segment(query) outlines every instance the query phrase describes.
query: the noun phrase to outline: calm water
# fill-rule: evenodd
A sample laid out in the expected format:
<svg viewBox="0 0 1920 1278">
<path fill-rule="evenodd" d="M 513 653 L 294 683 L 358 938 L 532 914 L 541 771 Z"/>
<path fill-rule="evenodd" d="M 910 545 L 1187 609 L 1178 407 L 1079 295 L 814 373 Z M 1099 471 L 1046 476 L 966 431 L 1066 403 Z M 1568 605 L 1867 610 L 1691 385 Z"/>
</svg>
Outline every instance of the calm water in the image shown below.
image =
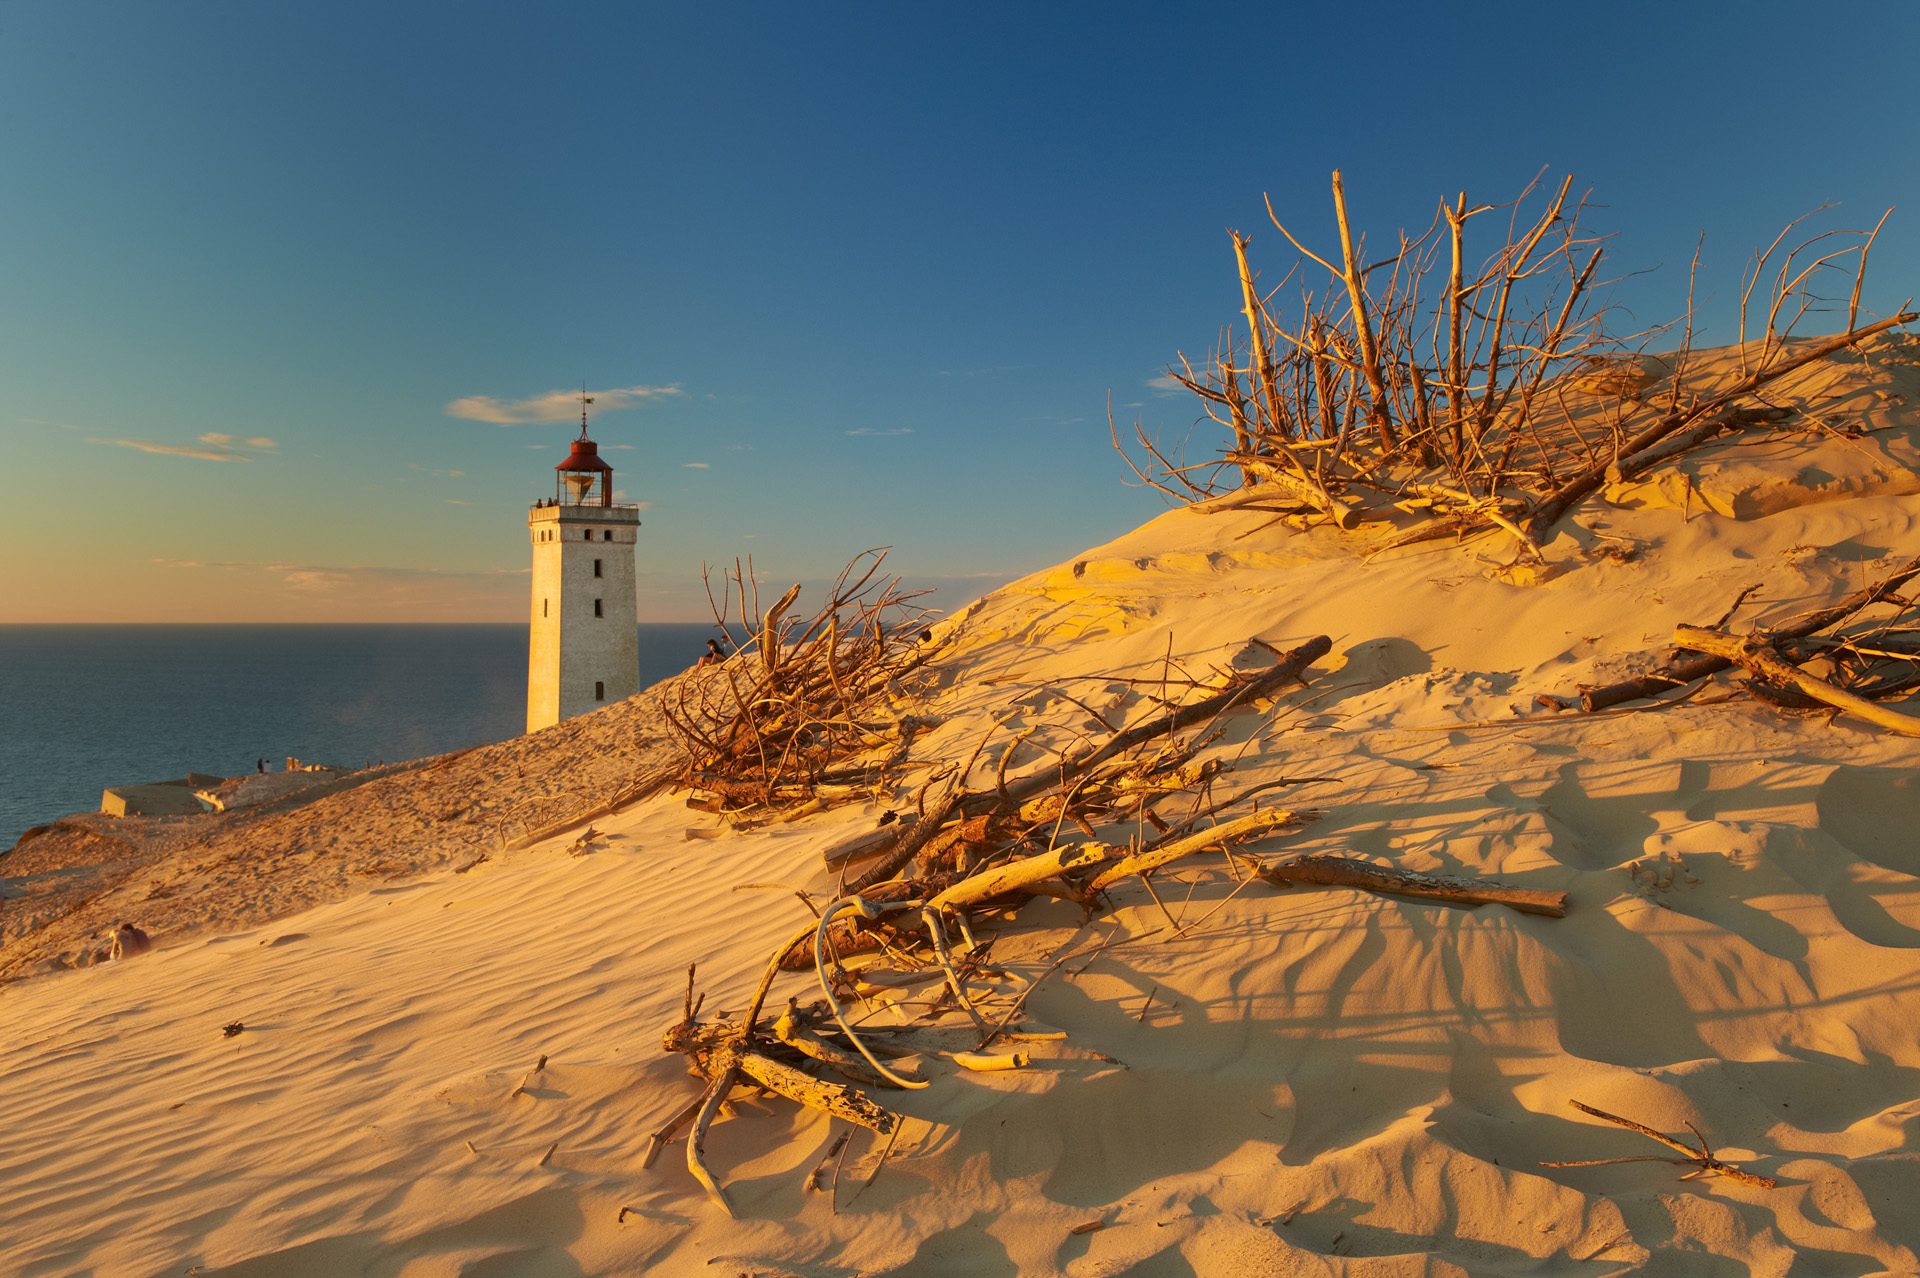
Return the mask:
<svg viewBox="0 0 1920 1278">
<path fill-rule="evenodd" d="M 261 755 L 277 766 L 287 756 L 343 765 L 408 758 L 507 739 L 525 728 L 526 625 L 126 626 L 0 626 L 0 851 L 10 846 L 27 827 L 73 811 L 95 809 L 106 786 L 181 776 L 190 770 L 225 775 L 251 771 Z M 702 623 L 639 626 L 642 687 L 692 665 L 712 628 Z"/>
</svg>

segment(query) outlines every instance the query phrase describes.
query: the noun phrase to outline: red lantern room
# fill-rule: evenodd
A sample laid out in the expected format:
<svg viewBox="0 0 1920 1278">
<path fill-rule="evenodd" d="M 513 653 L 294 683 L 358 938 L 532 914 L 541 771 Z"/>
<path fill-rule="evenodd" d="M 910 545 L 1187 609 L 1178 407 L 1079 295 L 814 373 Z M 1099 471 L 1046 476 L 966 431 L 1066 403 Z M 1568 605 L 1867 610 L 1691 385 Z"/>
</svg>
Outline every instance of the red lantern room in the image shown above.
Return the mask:
<svg viewBox="0 0 1920 1278">
<path fill-rule="evenodd" d="M 592 401 L 583 397 L 581 433 L 573 442 L 571 452 L 556 468 L 556 505 L 605 506 L 613 505 L 613 468 L 599 457 L 596 443 L 588 437 L 585 404 Z"/>
</svg>

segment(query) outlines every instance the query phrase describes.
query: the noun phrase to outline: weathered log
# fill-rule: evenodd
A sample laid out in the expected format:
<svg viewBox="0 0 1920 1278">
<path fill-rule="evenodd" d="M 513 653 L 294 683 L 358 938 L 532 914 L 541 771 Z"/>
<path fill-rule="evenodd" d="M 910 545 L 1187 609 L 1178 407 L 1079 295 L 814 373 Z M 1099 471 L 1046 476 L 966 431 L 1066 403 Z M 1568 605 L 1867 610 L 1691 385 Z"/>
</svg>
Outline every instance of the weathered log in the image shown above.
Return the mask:
<svg viewBox="0 0 1920 1278">
<path fill-rule="evenodd" d="M 935 806 L 905 829 L 893 846 L 870 868 L 846 884 L 845 891 L 850 894 L 857 894 L 894 876 L 928 843 L 958 808 L 963 792 L 959 779 L 955 778 Z"/>
<path fill-rule="evenodd" d="M 1577 703 L 1583 712 L 1592 713 L 1631 701 L 1653 697 L 1729 668 L 1731 663 L 1719 658 L 1698 655 L 1680 657 L 1654 672 L 1602 687 L 1580 690 Z"/>
<path fill-rule="evenodd" d="M 896 821 L 838 843 L 824 850 L 822 856 L 826 869 L 836 870 L 843 865 L 884 852 L 897 842 L 904 829 L 903 823 Z"/>
<path fill-rule="evenodd" d="M 937 910 L 957 910 L 1081 869 L 1103 864 L 1120 856 L 1121 850 L 1107 845 L 1088 843 L 1061 847 L 1011 862 L 963 879 L 936 895 L 929 903 L 929 908 Z"/>
<path fill-rule="evenodd" d="M 1501 904 L 1522 912 L 1563 918 L 1567 908 L 1567 892 L 1518 888 L 1491 881 L 1475 881 L 1413 872 L 1332 854 L 1312 854 L 1292 858 L 1260 869 L 1259 877 L 1279 887 L 1298 883 L 1347 887 L 1386 894 L 1439 900 L 1462 905 Z"/>
<path fill-rule="evenodd" d="M 1734 663 L 1718 655 L 1692 655 L 1673 660 L 1661 670 L 1615 684 L 1581 691 L 1580 708 L 1589 713 L 1641 698 L 1652 696 L 1729 668 Z M 1920 575 L 1920 557 L 1915 557 L 1884 579 L 1850 595 L 1831 607 L 1810 611 L 1767 633 L 1770 640 L 1809 637 L 1842 621 L 1859 611 L 1885 599 L 1908 581 Z"/>
<path fill-rule="evenodd" d="M 738 1057 L 738 1071 L 763 1086 L 798 1103 L 885 1135 L 891 1133 L 899 1123 L 899 1116 L 879 1105 L 851 1086 L 820 1079 L 759 1053 L 748 1051 Z"/>
<path fill-rule="evenodd" d="M 1745 639 L 1698 627 L 1680 626 L 1675 631 L 1676 644 L 1736 663 L 1769 680 L 1792 687 L 1819 701 L 1857 716 L 1886 729 L 1906 736 L 1920 736 L 1920 717 L 1901 713 L 1808 675 L 1779 657 L 1764 640 Z"/>
<path fill-rule="evenodd" d="M 1101 871 L 1087 886 L 1089 896 L 1130 875 L 1144 874 L 1189 855 L 1257 836 L 1299 818 L 1297 812 L 1281 809 L 1269 809 L 1237 818 L 1196 833 L 1187 834 L 1123 859 Z"/>
</svg>

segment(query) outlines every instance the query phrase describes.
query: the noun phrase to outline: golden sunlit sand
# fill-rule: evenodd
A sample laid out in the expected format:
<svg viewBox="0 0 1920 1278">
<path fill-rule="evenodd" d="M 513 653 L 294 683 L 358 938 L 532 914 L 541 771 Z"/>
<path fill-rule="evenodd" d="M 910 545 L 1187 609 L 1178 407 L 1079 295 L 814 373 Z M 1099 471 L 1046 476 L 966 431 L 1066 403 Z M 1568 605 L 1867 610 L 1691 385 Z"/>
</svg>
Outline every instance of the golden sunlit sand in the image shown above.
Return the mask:
<svg viewBox="0 0 1920 1278">
<path fill-rule="evenodd" d="M 0 1010 L 8 1047 L 0 1107 L 0 1247 L 12 1272 L 299 1274 L 1904 1273 L 1920 1268 L 1920 785 L 1920 742 L 1843 712 L 1774 707 L 1723 674 L 1689 695 L 1588 716 L 1539 704 L 1660 665 L 1680 624 L 1712 625 L 1753 585 L 1726 630 L 1764 629 L 1884 578 L 1920 545 L 1920 342 L 1888 335 L 1777 386 L 1770 401 L 1799 415 L 1760 444 L 1725 439 L 1573 512 L 1542 573 L 1514 574 L 1511 543 L 1437 541 L 1380 554 L 1350 533 L 1285 527 L 1262 509 L 1184 508 L 986 597 L 937 627 L 908 710 L 925 721 L 894 802 L 908 805 L 933 764 L 977 761 L 972 784 L 991 788 L 1006 740 L 1020 735 L 1014 780 L 1153 710 L 1160 680 L 1206 684 L 1324 634 L 1333 648 L 1269 705 L 1225 718 L 1196 759 L 1220 764 L 1210 802 L 1264 787 L 1313 819 L 1242 845 L 1247 856 L 1333 854 L 1569 896 L 1565 917 L 1239 879 L 1218 851 L 1113 887 L 1109 911 L 1041 898 L 973 925 L 997 938 L 974 992 L 990 1010 L 1027 995 L 1026 1068 L 981 1073 L 923 1052 L 924 1089 L 872 1093 L 906 1118 L 893 1148 L 857 1129 L 829 1188 L 808 1187 L 845 1125 L 779 1098 L 739 1091 L 707 1133 L 704 1158 L 734 1204 L 730 1219 L 689 1172 L 681 1143 L 643 1170 L 646 1142 L 706 1086 L 662 1048 L 695 963 L 708 1017 L 741 1013 L 770 954 L 836 892 L 820 853 L 873 827 L 880 802 L 734 831 L 663 790 L 607 813 L 599 806 L 679 766 L 650 692 L 520 740 L 396 769 L 301 805 L 152 823 L 136 857 L 72 826 L 12 853 Z M 1573 1107 L 1574 1101 L 1689 1140 L 1774 1187 L 1641 1156 L 1683 1155 Z M 71 970 L 122 917 L 154 932 L 153 954 Z M 57 894 L 60 858 L 95 867 L 83 900 Z M 771 1003 L 816 995 L 812 971 L 784 976 Z M 1698 377 L 1731 376 L 1733 352 L 1699 355 Z M 924 1004 L 926 984 L 869 994 Z"/>
</svg>

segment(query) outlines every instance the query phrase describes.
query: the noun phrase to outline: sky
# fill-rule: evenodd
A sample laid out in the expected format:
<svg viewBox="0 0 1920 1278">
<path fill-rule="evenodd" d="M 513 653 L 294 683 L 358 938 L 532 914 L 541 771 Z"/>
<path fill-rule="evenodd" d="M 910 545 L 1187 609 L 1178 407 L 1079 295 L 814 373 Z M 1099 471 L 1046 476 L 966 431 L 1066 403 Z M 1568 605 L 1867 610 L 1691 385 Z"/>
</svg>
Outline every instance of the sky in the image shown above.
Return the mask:
<svg viewBox="0 0 1920 1278">
<path fill-rule="evenodd" d="M 1332 245 L 1328 174 L 1341 168 L 1355 222 L 1378 243 L 1428 223 L 1442 197 L 1507 200 L 1543 169 L 1593 193 L 1592 225 L 1612 233 L 1610 298 L 1622 324 L 1653 324 L 1678 312 L 1696 239 L 1706 233 L 1699 297 L 1703 341 L 1729 340 L 1741 265 L 1788 220 L 1828 204 L 1820 225 L 1869 226 L 1891 205 L 1864 300 L 1879 315 L 1920 290 L 1920 181 L 1909 92 L 1920 5 L 1732 4 L 1012 5 L 289 3 L 0 0 L 0 622 L 517 621 L 528 615 L 527 505 L 549 495 L 586 386 L 622 499 L 645 505 L 638 552 L 640 620 L 704 620 L 703 566 L 748 556 L 767 583 L 820 582 L 868 546 L 947 607 L 1123 533 L 1165 508 L 1114 456 L 1106 414 L 1202 452 L 1217 446 L 1192 401 L 1159 381 L 1179 352 L 1203 356 L 1240 307 L 1227 228 L 1249 230 L 1264 281 L 1293 263 L 1262 200 L 1311 245 Z"/>
</svg>

